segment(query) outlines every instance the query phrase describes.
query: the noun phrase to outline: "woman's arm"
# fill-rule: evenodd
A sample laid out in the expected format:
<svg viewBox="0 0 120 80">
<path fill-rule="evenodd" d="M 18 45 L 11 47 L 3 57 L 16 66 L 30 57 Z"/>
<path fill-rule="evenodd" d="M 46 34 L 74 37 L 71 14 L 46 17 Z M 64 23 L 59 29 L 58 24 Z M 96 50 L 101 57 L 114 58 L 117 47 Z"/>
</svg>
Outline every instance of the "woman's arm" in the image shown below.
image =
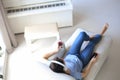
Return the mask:
<svg viewBox="0 0 120 80">
<path fill-rule="evenodd" d="M 88 74 L 89 73 L 91 68 L 97 60 L 98 58 L 98 54 L 97 56 L 92 58 L 88 65 L 82 73 L 82 77 L 85 78 Z"/>
<path fill-rule="evenodd" d="M 63 43 L 59 41 L 58 43 L 58 47 L 55 47 L 57 48 L 47 53 L 42 57 L 45 59 L 47 59 L 53 55 L 57 53 L 58 53 L 58 52 L 62 47 Z"/>
<path fill-rule="evenodd" d="M 47 59 L 58 52 L 59 49 L 56 49 L 47 53 L 42 57 L 45 59 Z"/>
</svg>

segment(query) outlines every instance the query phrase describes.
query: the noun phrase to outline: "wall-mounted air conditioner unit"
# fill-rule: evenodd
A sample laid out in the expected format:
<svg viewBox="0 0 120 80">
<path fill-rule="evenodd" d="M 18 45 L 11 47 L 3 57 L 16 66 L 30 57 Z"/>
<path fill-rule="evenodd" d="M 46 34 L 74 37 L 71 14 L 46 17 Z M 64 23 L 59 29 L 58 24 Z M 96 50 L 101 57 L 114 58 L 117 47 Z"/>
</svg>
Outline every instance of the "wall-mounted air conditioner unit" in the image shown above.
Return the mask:
<svg viewBox="0 0 120 80">
<path fill-rule="evenodd" d="M 27 26 L 39 24 L 48 23 L 57 23 L 58 25 L 58 27 L 72 26 L 73 25 L 73 21 L 72 21 L 73 19 L 72 14 L 73 16 L 72 12 L 73 8 L 72 7 L 71 0 L 3 0 L 3 4 L 5 9 L 7 13 L 8 21 L 10 25 L 10 26 L 14 32 L 15 33 L 20 33 L 24 32 L 24 27 Z"/>
</svg>

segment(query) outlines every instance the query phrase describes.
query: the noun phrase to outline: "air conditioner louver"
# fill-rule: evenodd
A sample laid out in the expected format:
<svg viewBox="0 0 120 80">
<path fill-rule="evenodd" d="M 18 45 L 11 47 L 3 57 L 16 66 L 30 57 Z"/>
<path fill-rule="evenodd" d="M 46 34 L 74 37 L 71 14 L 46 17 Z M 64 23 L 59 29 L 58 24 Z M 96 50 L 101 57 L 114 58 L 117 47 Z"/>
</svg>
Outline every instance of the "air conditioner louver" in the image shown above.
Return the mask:
<svg viewBox="0 0 120 80">
<path fill-rule="evenodd" d="M 55 7 L 65 6 L 67 4 L 65 3 L 55 3 L 53 4 L 49 4 L 36 6 L 23 8 L 15 9 L 13 9 L 7 10 L 8 15 L 10 13 L 12 13 L 21 12 L 33 10 L 42 9 L 48 8 Z"/>
<path fill-rule="evenodd" d="M 41 24 L 52 23 L 57 23 L 58 27 L 62 27 L 71 26 L 73 25 L 73 20 L 72 22 L 73 16 L 73 9 L 72 5 L 71 0 L 22 0 L 21 2 L 21 0 L 10 0 L 10 1 L 9 5 L 10 3 L 9 7 L 6 7 L 5 10 L 7 14 L 8 21 L 11 28 L 15 34 L 18 33 L 23 33 L 26 26 Z M 12 2 L 16 1 L 20 1 L 19 2 L 21 5 L 16 5 L 16 6 L 11 2 L 14 1 Z M 26 2 L 28 1 L 32 1 L 31 4 L 26 4 L 25 6 L 22 1 L 26 1 Z M 38 1 L 43 1 L 43 3 L 39 3 Z M 9 1 L 9 0 L 6 0 L 8 1 Z M 35 1 L 37 2 L 34 2 Z M 50 2 L 47 2 L 48 1 Z"/>
</svg>

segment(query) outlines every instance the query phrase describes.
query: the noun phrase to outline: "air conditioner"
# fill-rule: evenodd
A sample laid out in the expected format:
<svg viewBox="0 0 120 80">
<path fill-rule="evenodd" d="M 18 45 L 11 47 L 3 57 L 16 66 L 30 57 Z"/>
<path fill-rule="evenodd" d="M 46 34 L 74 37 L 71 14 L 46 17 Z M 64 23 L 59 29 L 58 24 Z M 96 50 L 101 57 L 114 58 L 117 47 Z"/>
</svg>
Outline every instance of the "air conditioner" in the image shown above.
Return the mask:
<svg viewBox="0 0 120 80">
<path fill-rule="evenodd" d="M 58 27 L 62 27 L 71 26 L 73 25 L 73 16 L 72 12 L 73 10 L 71 2 L 71 0 L 2 0 L 3 2 L 4 7 L 7 14 L 8 20 L 10 26 L 14 32 L 15 33 L 20 33 L 24 32 L 25 25 L 26 26 L 34 25 L 38 24 L 51 23 L 57 23 L 58 25 Z"/>
</svg>

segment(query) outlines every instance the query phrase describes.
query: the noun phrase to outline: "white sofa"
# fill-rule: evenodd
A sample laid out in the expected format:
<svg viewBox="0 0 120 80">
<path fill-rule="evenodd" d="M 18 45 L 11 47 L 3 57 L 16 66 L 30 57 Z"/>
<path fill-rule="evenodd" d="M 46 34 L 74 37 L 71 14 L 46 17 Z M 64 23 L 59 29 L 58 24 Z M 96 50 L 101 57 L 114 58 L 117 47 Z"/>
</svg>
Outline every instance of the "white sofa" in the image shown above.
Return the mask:
<svg viewBox="0 0 120 80">
<path fill-rule="evenodd" d="M 88 75 L 84 80 L 94 80 L 97 74 L 100 70 L 100 69 L 105 61 L 109 53 L 110 46 L 112 42 L 111 37 L 107 35 L 103 36 L 103 38 L 100 43 L 96 46 L 95 52 L 99 53 L 99 58 L 97 62 L 95 64 L 91 69 L 90 73 Z M 84 31 L 85 31 L 85 30 L 78 28 L 74 33 L 68 40 L 65 44 L 67 46 L 65 47 L 70 47 L 75 39 L 79 33 L 79 32 Z M 86 32 L 90 35 L 92 35 L 94 33 L 87 31 Z M 86 44 L 85 42 L 83 46 L 82 47 L 83 49 Z"/>
<path fill-rule="evenodd" d="M 99 52 L 99 58 L 98 60 L 92 68 L 90 72 L 86 78 L 83 80 L 94 80 L 97 74 L 100 70 L 100 69 L 105 61 L 109 53 L 110 46 L 112 41 L 110 37 L 110 36 L 105 35 L 101 41 L 96 47 L 96 49 L 95 49 L 98 54 Z M 69 75 L 61 73 L 56 73 L 49 69 L 49 68 L 47 64 L 42 64 L 44 63 L 39 62 L 39 66 L 40 64 L 39 69 L 42 71 L 39 73 L 41 80 L 75 80 L 74 78 Z M 80 32 L 85 30 L 78 28 L 73 34 L 65 43 L 66 48 L 69 49 L 69 48 L 72 44 L 75 39 L 79 33 Z M 63 54 L 61 55 L 62 54 L 58 54 L 53 57 L 60 55 L 61 58 L 63 56 Z M 93 33 L 86 31 L 87 33 L 91 35 Z M 85 44 L 81 47 L 84 48 L 86 44 L 87 43 L 83 43 Z M 35 58 L 39 57 L 38 58 L 40 58 L 38 54 L 37 57 Z"/>
</svg>

